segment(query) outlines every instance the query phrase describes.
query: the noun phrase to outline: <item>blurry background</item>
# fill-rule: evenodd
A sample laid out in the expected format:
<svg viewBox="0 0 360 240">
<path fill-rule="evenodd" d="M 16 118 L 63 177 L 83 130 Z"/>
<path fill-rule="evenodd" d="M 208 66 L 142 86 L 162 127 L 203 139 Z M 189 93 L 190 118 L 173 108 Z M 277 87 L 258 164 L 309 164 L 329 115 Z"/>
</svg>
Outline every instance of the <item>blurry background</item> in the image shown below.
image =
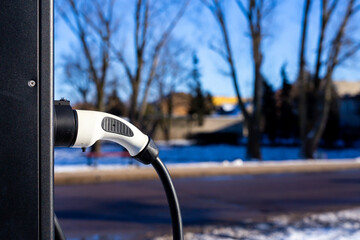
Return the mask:
<svg viewBox="0 0 360 240">
<path fill-rule="evenodd" d="M 191 139 L 198 143 L 206 144 L 210 143 L 249 144 L 245 155 L 239 157 L 249 159 L 269 159 L 261 151 L 261 146 L 272 145 L 302 146 L 295 157 L 315 158 L 318 147 L 329 148 L 356 147 L 356 142 L 359 138 L 360 113 L 359 96 L 360 91 L 358 54 L 360 33 L 356 23 L 359 19 L 356 1 L 292 1 L 120 1 L 84 1 L 56 0 L 55 8 L 55 98 L 66 97 L 78 108 L 105 111 L 127 118 L 157 140 Z"/>
<path fill-rule="evenodd" d="M 160 147 L 160 155 L 164 162 L 173 166 L 187 166 L 196 163 L 201 164 L 240 165 L 248 161 L 271 160 L 281 162 L 288 160 L 331 159 L 338 161 L 351 160 L 358 163 L 360 155 L 360 38 L 359 19 L 360 2 L 356 0 L 184 0 L 55 0 L 55 100 L 63 97 L 70 100 L 74 108 L 104 111 L 126 118 L 154 139 Z M 55 149 L 55 170 L 77 172 L 106 166 L 110 168 L 123 167 L 136 164 L 120 147 L 109 143 L 98 143 L 85 153 L 69 149 Z M 66 214 L 59 214 L 60 219 L 77 215 L 70 211 Z M 195 225 L 203 224 L 207 221 L 194 220 Z M 358 195 L 351 205 L 357 205 L 359 201 Z M 359 184 L 358 178 L 351 184 Z"/>
</svg>

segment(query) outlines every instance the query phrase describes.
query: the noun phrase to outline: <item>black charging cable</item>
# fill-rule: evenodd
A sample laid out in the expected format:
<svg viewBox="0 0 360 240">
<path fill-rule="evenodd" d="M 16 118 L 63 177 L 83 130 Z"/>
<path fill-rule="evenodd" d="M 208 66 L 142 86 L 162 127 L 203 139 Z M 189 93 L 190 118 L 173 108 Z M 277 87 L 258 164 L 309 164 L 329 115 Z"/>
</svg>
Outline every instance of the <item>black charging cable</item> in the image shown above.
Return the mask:
<svg viewBox="0 0 360 240">
<path fill-rule="evenodd" d="M 177 197 L 174 185 L 171 179 L 170 174 L 165 165 L 158 156 L 151 164 L 154 168 L 158 175 L 163 185 L 170 210 L 171 221 L 172 225 L 173 240 L 183 240 L 184 236 L 180 208 L 179 201 Z M 66 240 L 65 236 L 61 228 L 56 215 L 54 216 L 55 232 L 55 240 Z"/>
<path fill-rule="evenodd" d="M 176 192 L 169 173 L 166 167 L 158 156 L 151 164 L 156 171 L 161 181 L 165 191 L 168 203 L 170 209 L 170 213 L 172 222 L 172 226 L 173 240 L 183 240 L 184 238 L 183 233 L 183 229 L 181 213 L 179 204 Z M 55 240 L 64 240 L 66 239 L 57 218 L 54 214 L 55 234 Z"/>
<path fill-rule="evenodd" d="M 170 209 L 170 213 L 172 222 L 172 226 L 173 240 L 183 240 L 184 238 L 183 233 L 183 229 L 181 213 L 179 203 L 176 192 L 169 173 L 166 167 L 158 156 L 151 164 L 156 171 L 161 181 L 165 191 L 168 203 Z M 66 239 L 60 225 L 59 224 L 56 215 L 54 216 L 55 232 L 55 240 L 64 240 Z"/>
<path fill-rule="evenodd" d="M 154 168 L 156 171 L 163 185 L 167 198 L 171 216 L 172 222 L 172 224 L 173 240 L 182 240 L 184 239 L 181 213 L 179 204 L 175 189 L 173 184 L 169 173 L 166 167 L 160 159 L 158 156 L 152 163 L 151 163 Z"/>
<path fill-rule="evenodd" d="M 55 235 L 55 240 L 66 240 L 65 236 L 58 221 L 57 217 L 54 213 L 54 219 Z"/>
</svg>

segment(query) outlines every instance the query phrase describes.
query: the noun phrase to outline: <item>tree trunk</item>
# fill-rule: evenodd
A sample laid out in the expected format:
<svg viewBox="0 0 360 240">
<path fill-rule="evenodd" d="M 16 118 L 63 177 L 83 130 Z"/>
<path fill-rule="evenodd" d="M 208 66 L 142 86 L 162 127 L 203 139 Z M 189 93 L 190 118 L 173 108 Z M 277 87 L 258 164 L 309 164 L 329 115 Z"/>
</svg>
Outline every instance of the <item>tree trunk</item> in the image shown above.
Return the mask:
<svg viewBox="0 0 360 240">
<path fill-rule="evenodd" d="M 98 111 L 102 111 L 102 113 L 105 109 L 104 100 L 104 91 L 103 87 L 99 87 L 97 90 L 97 95 L 96 110 Z"/>
<path fill-rule="evenodd" d="M 169 142 L 170 138 L 170 123 L 171 125 L 170 119 L 169 119 L 165 117 L 163 120 L 163 127 L 162 125 L 163 130 L 164 138 L 166 142 Z"/>
<path fill-rule="evenodd" d="M 309 159 L 310 158 L 314 158 L 314 154 L 318 146 L 324 131 L 325 130 L 329 115 L 331 105 L 332 95 L 332 84 L 331 80 L 325 80 L 327 81 L 324 92 L 325 91 L 324 95 L 323 104 L 322 110 L 320 114 L 320 117 L 316 124 L 313 128 L 312 131 L 307 134 L 306 140 L 303 145 L 303 148 L 302 148 L 304 156 Z"/>
<path fill-rule="evenodd" d="M 262 158 L 260 149 L 261 141 L 261 134 L 262 134 L 260 129 L 262 113 L 261 112 L 262 107 L 263 89 L 263 78 L 260 69 L 261 69 L 262 57 L 260 51 L 260 45 L 254 43 L 255 46 L 253 51 L 255 66 L 255 80 L 254 97 L 252 118 L 250 126 L 251 126 L 252 130 L 249 134 L 249 143 L 251 138 L 253 142 L 251 144 L 251 152 L 248 148 L 248 152 L 256 155 L 250 155 L 250 157 L 261 160 Z M 250 135 L 254 134 L 254 136 Z"/>
<path fill-rule="evenodd" d="M 136 112 L 137 106 L 137 102 L 139 90 L 139 83 L 137 82 L 135 82 L 132 87 L 133 91 L 130 98 L 129 116 L 129 121 L 133 123 L 133 124 L 137 124 L 137 110 Z"/>
<path fill-rule="evenodd" d="M 170 139 L 172 119 L 173 105 L 173 92 L 171 91 L 169 95 L 168 106 L 167 105 L 168 109 L 167 116 L 165 120 L 166 121 L 165 125 L 166 125 L 165 135 L 166 141 L 169 141 Z"/>
<path fill-rule="evenodd" d="M 80 93 L 82 97 L 82 101 L 86 106 L 87 102 L 87 97 L 88 91 L 86 90 L 79 90 Z"/>
<path fill-rule="evenodd" d="M 254 159 L 261 160 L 260 141 L 260 134 L 261 136 L 260 129 L 253 123 L 248 123 L 248 138 L 247 147 L 246 158 L 249 159 Z"/>
<path fill-rule="evenodd" d="M 320 116 L 312 127 L 310 132 L 306 136 L 305 142 L 303 143 L 302 150 L 305 156 L 309 158 L 313 158 L 314 153 L 319 143 L 326 126 L 329 114 L 332 97 L 332 78 L 333 72 L 335 68 L 339 63 L 339 55 L 342 47 L 344 43 L 345 33 L 350 17 L 359 9 L 356 6 L 354 10 L 355 0 L 350 0 L 347 4 L 346 12 L 338 30 L 332 42 L 331 48 L 329 56 L 327 60 L 327 68 L 325 76 L 323 80 L 325 82 L 324 91 L 323 89 L 324 96 L 322 110 Z M 320 91 L 317 93 L 320 95 Z"/>
<path fill-rule="evenodd" d="M 90 151 L 92 152 L 96 152 L 97 153 L 101 152 L 101 143 L 102 142 L 98 141 L 90 147 Z"/>
<path fill-rule="evenodd" d="M 309 159 L 310 160 L 314 158 L 314 155 L 317 148 L 317 143 L 316 145 L 312 138 L 306 138 L 302 143 L 302 155 L 305 159 Z"/>
<path fill-rule="evenodd" d="M 104 101 L 104 90 L 102 86 L 98 86 L 97 89 L 97 101 L 95 107 L 96 105 L 96 110 L 99 111 L 103 112 L 105 110 Z M 91 152 L 101 152 L 101 144 L 98 140 L 92 147 L 91 145 Z"/>
<path fill-rule="evenodd" d="M 306 43 L 306 39 L 308 23 L 308 18 L 310 7 L 312 0 L 306 0 L 304 9 L 302 29 L 301 38 L 301 44 L 299 64 L 299 73 L 298 77 L 299 87 L 299 123 L 300 137 L 302 144 L 302 153 L 303 157 L 306 157 L 305 150 L 307 143 L 307 115 L 307 82 L 305 78 L 305 61 Z"/>
</svg>

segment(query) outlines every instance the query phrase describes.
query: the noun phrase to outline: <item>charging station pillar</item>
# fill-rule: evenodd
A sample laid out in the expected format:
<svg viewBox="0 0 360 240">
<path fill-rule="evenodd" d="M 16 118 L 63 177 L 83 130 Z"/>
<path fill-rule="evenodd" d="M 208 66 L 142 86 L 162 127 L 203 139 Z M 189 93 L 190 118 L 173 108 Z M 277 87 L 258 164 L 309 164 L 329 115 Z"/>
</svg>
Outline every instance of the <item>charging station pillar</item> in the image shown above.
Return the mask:
<svg viewBox="0 0 360 240">
<path fill-rule="evenodd" d="M 52 57 L 53 25 L 53 5 L 52 0 L 14 0 L 8 1 L 2 0 L 0 4 L 0 102 L 1 106 L 0 115 L 0 239 L 54 239 L 53 234 L 53 137 L 52 133 L 53 89 L 53 61 Z"/>
</svg>

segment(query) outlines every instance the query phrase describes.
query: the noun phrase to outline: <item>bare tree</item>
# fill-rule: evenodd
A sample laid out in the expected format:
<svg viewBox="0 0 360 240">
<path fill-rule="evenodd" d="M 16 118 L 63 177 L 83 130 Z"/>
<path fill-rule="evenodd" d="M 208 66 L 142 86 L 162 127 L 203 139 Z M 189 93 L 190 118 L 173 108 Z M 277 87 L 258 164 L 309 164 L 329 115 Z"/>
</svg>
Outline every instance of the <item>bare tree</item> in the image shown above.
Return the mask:
<svg viewBox="0 0 360 240">
<path fill-rule="evenodd" d="M 81 97 L 81 102 L 87 105 L 88 101 L 88 96 L 91 89 L 91 83 L 89 80 L 88 71 L 86 70 L 86 66 L 84 66 L 83 62 L 79 56 L 72 56 L 68 55 L 63 57 L 64 61 L 64 65 L 63 67 L 65 75 L 65 80 L 78 92 Z"/>
<path fill-rule="evenodd" d="M 306 105 L 307 98 L 306 89 L 307 83 L 306 85 L 305 73 L 306 61 L 305 63 L 306 41 L 306 37 L 308 24 L 308 20 L 310 7 L 312 0 L 305 0 L 305 3 L 303 17 L 303 22 L 302 27 L 300 48 L 299 61 L 299 72 L 298 76 L 299 88 L 299 121 L 300 137 L 303 143 L 306 137 L 306 130 L 307 112 Z"/>
<path fill-rule="evenodd" d="M 157 121 L 159 121 L 162 130 L 166 141 L 170 140 L 171 127 L 173 118 L 173 109 L 174 105 L 173 98 L 177 88 L 182 85 L 186 84 L 188 77 L 188 69 L 186 65 L 187 59 L 190 55 L 188 47 L 184 45 L 180 40 L 172 39 L 172 41 L 168 41 L 167 43 L 161 51 L 158 66 L 154 78 L 154 83 L 156 83 L 158 96 L 157 104 L 156 108 L 158 113 L 158 117 Z"/>
<path fill-rule="evenodd" d="M 251 113 L 247 110 L 241 95 L 238 83 L 238 78 L 233 51 L 230 40 L 230 34 L 227 28 L 222 0 L 201 0 L 213 14 L 220 28 L 223 39 L 224 48 L 215 48 L 219 54 L 227 63 L 230 69 L 230 74 L 238 100 L 238 104 L 243 114 L 246 126 L 248 127 L 248 133 L 247 156 L 249 158 L 261 159 L 260 145 L 261 135 L 260 122 L 261 124 L 261 102 L 263 91 L 263 83 L 264 79 L 261 70 L 263 59 L 263 55 L 261 45 L 264 36 L 263 25 L 263 21 L 271 12 L 274 7 L 274 1 L 254 0 L 246 0 L 246 5 L 240 0 L 236 0 L 236 3 L 245 17 L 250 33 L 252 48 L 252 55 L 254 67 L 254 87 L 253 110 Z"/>
<path fill-rule="evenodd" d="M 130 98 L 129 119 L 136 124 L 141 123 L 144 117 L 146 109 L 149 92 L 155 76 L 159 61 L 160 52 L 170 38 L 172 32 L 184 14 L 190 0 L 182 0 L 180 6 L 177 10 L 167 11 L 168 6 L 155 6 L 160 3 L 155 1 L 145 0 L 137 0 L 135 5 L 134 22 L 134 53 L 135 62 L 133 65 L 126 56 L 122 49 L 116 49 L 116 57 L 123 67 L 125 71 L 132 90 Z M 161 22 L 156 19 L 158 15 L 165 12 L 167 15 L 168 23 Z M 143 92 L 140 91 L 143 87 Z"/>
<path fill-rule="evenodd" d="M 333 98 L 333 74 L 336 68 L 344 61 L 352 56 L 358 51 L 360 47 L 359 43 L 351 39 L 348 28 L 354 15 L 360 8 L 360 6 L 357 0 L 348 0 L 344 6 L 345 10 L 342 16 L 337 18 L 338 25 L 334 35 L 329 37 L 326 34 L 329 27 L 329 22 L 333 15 L 339 5 L 340 0 L 322 0 L 321 3 L 322 4 L 320 18 L 321 22 L 320 27 L 316 59 L 314 69 L 314 74 L 309 74 L 308 79 L 304 73 L 304 69 L 306 64 L 304 59 L 305 47 L 302 47 L 300 53 L 300 66 L 299 79 L 300 89 L 299 114 L 301 125 L 300 130 L 300 134 L 302 138 L 302 155 L 307 158 L 313 158 L 315 152 L 325 128 L 329 114 L 331 102 Z M 306 34 L 308 9 L 312 0 L 307 0 L 305 6 L 303 23 L 302 42 L 306 41 Z M 316 117 L 312 122 L 307 115 L 311 110 Z M 312 95 L 314 100 L 311 105 L 316 107 L 312 108 L 308 103 L 307 98 Z M 328 48 L 323 48 L 326 41 L 330 42 Z M 327 61 L 323 61 L 325 55 Z M 327 53 L 324 49 L 328 49 Z M 322 70 L 325 73 L 321 74 Z"/>
<path fill-rule="evenodd" d="M 110 44 L 114 31 L 116 31 L 116 26 L 114 26 L 113 16 L 114 0 L 107 0 L 105 3 L 99 0 L 95 0 L 90 2 L 83 0 L 84 1 L 66 0 L 58 0 L 56 7 L 57 11 L 79 41 L 81 47 L 81 51 L 85 57 L 87 65 L 85 70 L 89 73 L 89 80 L 94 84 L 96 91 L 96 100 L 95 105 L 97 110 L 104 111 L 104 90 L 108 76 L 110 61 Z"/>
<path fill-rule="evenodd" d="M 80 54 L 84 56 L 86 63 L 84 70 L 89 77 L 88 79 L 94 87 L 96 96 L 95 104 L 96 110 L 103 111 L 105 110 L 104 103 L 105 87 L 109 77 L 110 61 L 110 52 L 111 54 L 110 44 L 113 36 L 117 29 L 117 25 L 113 17 L 114 6 L 115 0 L 108 0 L 104 1 L 98 0 L 89 1 L 83 0 L 78 1 L 72 0 L 58 0 L 56 3 L 56 8 L 57 12 L 71 30 L 77 39 L 80 45 L 80 52 L 75 54 Z M 98 152 L 100 149 L 100 145 L 96 144 L 93 150 Z M 71 67 L 76 67 L 76 64 Z"/>
</svg>

